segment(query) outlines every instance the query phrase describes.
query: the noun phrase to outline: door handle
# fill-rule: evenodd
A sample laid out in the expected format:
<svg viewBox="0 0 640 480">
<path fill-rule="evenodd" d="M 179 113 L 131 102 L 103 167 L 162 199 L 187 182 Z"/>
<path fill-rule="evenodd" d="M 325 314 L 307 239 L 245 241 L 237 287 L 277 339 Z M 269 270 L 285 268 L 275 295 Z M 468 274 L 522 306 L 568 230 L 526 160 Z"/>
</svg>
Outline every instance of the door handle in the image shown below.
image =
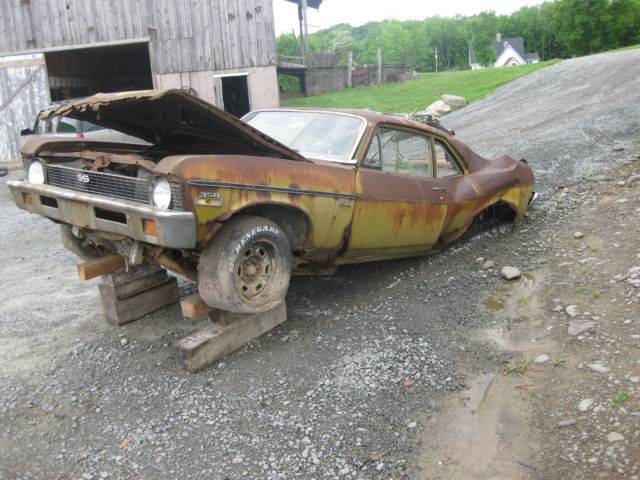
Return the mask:
<svg viewBox="0 0 640 480">
<path fill-rule="evenodd" d="M 448 190 L 447 188 L 441 187 L 433 187 L 432 189 L 433 191 L 437 191 L 442 193 L 446 193 Z"/>
</svg>

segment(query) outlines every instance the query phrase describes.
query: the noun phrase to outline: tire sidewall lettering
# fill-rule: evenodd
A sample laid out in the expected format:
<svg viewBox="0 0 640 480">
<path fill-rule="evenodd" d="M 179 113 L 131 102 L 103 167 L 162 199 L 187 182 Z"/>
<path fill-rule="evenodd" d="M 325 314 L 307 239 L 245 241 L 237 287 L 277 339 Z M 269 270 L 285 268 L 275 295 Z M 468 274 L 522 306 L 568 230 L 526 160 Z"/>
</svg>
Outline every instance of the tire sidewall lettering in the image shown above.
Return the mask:
<svg viewBox="0 0 640 480">
<path fill-rule="evenodd" d="M 250 230 L 242 235 L 239 240 L 234 247 L 234 251 L 236 255 L 240 253 L 241 249 L 251 240 L 258 235 L 264 233 L 270 233 L 276 235 L 280 235 L 280 231 L 276 228 L 271 226 L 265 225 L 255 227 Z"/>
</svg>

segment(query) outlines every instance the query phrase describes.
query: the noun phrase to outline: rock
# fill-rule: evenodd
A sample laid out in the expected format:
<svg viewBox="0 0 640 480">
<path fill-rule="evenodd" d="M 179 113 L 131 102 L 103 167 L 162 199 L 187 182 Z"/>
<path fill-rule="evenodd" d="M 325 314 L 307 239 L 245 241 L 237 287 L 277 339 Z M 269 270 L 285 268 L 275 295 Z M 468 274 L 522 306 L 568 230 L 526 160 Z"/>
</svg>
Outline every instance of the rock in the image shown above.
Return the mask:
<svg viewBox="0 0 640 480">
<path fill-rule="evenodd" d="M 509 281 L 517 279 L 521 277 L 521 272 L 516 267 L 510 266 L 504 266 L 501 270 L 501 274 L 504 279 Z"/>
<path fill-rule="evenodd" d="M 435 117 L 438 117 L 447 113 L 451 112 L 452 108 L 448 104 L 441 100 L 438 100 L 427 107 L 425 111 L 425 115 L 431 115 Z"/>
<path fill-rule="evenodd" d="M 411 70 L 413 71 L 406 72 L 400 75 L 399 80 L 398 78 L 399 83 L 402 83 L 408 81 L 414 80 L 418 78 L 418 74 L 415 70 Z"/>
<path fill-rule="evenodd" d="M 635 174 L 628 177 L 628 179 L 626 181 L 626 185 L 630 185 L 635 182 L 638 181 L 640 181 L 640 174 Z"/>
<path fill-rule="evenodd" d="M 569 322 L 568 330 L 568 334 L 572 336 L 577 336 L 584 333 L 594 329 L 596 325 L 594 321 L 588 320 L 573 320 Z"/>
<path fill-rule="evenodd" d="M 628 379 L 633 383 L 640 383 L 640 376 L 633 376 Z"/>
<path fill-rule="evenodd" d="M 625 150 L 625 146 L 620 144 L 617 144 L 612 147 L 613 151 L 617 151 L 616 152 Z"/>
<path fill-rule="evenodd" d="M 571 317 L 574 317 L 578 315 L 577 306 L 578 305 L 569 305 L 565 308 L 565 312 Z"/>
<path fill-rule="evenodd" d="M 465 98 L 461 96 L 451 95 L 447 94 L 443 94 L 441 98 L 445 103 L 454 108 L 459 108 L 463 107 L 467 105 L 467 102 Z"/>
<path fill-rule="evenodd" d="M 624 181 L 618 181 L 617 184 L 619 186 L 625 186 L 626 184 L 626 182 Z"/>
<path fill-rule="evenodd" d="M 588 398 L 581 400 L 578 406 L 578 410 L 582 412 L 585 412 L 589 410 L 592 406 L 594 402 L 594 399 Z"/>
<path fill-rule="evenodd" d="M 129 342 L 127 338 L 122 338 L 120 339 L 120 343 L 122 346 L 126 346 Z"/>
<path fill-rule="evenodd" d="M 588 364 L 587 367 L 592 371 L 596 373 L 602 373 L 604 374 L 609 373 L 609 369 L 606 367 L 602 365 L 597 363 L 592 363 L 594 364 Z"/>
<path fill-rule="evenodd" d="M 557 425 L 559 428 L 563 428 L 574 425 L 576 424 L 576 420 L 572 418 L 570 418 L 561 421 L 557 423 Z"/>
<path fill-rule="evenodd" d="M 624 436 L 617 432 L 610 432 L 607 436 L 607 441 L 611 443 L 619 442 L 624 441 Z"/>
<path fill-rule="evenodd" d="M 240 455 L 235 455 L 232 460 L 232 463 L 235 464 L 239 464 L 243 462 L 243 457 Z"/>
<path fill-rule="evenodd" d="M 553 184 L 555 189 L 563 189 L 567 187 L 567 183 L 563 181 L 559 180 L 556 180 Z"/>
<path fill-rule="evenodd" d="M 494 267 L 495 267 L 495 262 L 491 260 L 488 260 L 483 263 L 482 268 L 486 270 L 486 269 L 490 269 Z"/>
<path fill-rule="evenodd" d="M 407 428 L 412 429 L 416 428 L 417 426 L 417 422 L 413 421 L 407 424 Z"/>
<path fill-rule="evenodd" d="M 584 236 L 582 232 L 578 231 L 577 230 L 574 234 L 574 238 L 579 239 L 583 238 Z"/>
<path fill-rule="evenodd" d="M 545 354 L 541 354 L 534 359 L 534 363 L 541 364 L 545 363 L 550 360 L 550 357 L 549 356 Z"/>
</svg>

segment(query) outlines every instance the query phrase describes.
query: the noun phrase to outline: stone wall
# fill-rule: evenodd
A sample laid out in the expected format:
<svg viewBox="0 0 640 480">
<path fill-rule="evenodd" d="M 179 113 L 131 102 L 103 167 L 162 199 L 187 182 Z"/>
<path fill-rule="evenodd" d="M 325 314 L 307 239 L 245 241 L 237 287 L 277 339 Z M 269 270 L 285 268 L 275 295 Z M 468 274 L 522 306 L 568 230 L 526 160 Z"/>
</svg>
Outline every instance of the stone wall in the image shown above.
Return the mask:
<svg viewBox="0 0 640 480">
<path fill-rule="evenodd" d="M 325 92 L 339 90 L 347 88 L 347 66 L 336 66 L 338 67 L 318 68 L 311 68 L 306 71 L 305 76 L 307 95 L 311 96 L 320 94 Z M 391 83 L 398 82 L 401 74 L 410 70 L 409 66 L 401 65 L 382 65 L 382 79 L 383 83 Z M 369 81 L 370 84 L 375 84 L 377 80 L 377 69 L 376 65 L 368 65 Z"/>
</svg>

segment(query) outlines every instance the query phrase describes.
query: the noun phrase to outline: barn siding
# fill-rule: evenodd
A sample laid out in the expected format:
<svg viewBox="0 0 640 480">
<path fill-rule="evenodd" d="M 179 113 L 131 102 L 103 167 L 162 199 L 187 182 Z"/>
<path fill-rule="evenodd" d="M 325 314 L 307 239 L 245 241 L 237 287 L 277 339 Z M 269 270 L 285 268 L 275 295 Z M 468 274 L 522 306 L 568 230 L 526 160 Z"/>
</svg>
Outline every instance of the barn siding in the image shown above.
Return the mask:
<svg viewBox="0 0 640 480">
<path fill-rule="evenodd" d="M 41 59 L 32 65 L 4 68 L 0 67 L 0 162 L 11 162 L 20 160 L 19 150 L 21 143 L 20 130 L 32 127 L 38 112 L 49 104 L 49 92 L 44 64 Z"/>
<path fill-rule="evenodd" d="M 150 38 L 152 71 L 157 74 L 234 69 L 274 65 L 276 60 L 272 0 L 74 0 L 3 0 L 3 7 L 0 11 L 0 55 L 98 42 L 106 42 Z"/>
</svg>

